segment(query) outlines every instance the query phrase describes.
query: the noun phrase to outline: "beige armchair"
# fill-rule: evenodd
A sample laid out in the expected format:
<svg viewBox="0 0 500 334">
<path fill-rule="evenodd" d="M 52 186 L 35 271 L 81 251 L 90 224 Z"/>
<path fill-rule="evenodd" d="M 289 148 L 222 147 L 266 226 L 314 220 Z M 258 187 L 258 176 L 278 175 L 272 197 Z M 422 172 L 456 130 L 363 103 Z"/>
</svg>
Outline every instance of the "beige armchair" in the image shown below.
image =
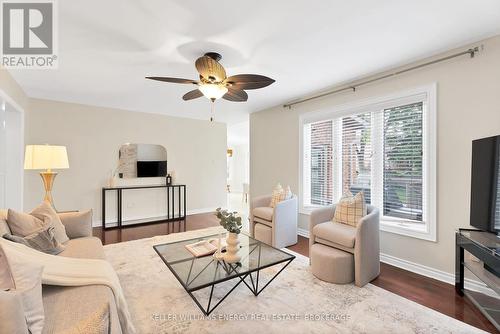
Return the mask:
<svg viewBox="0 0 500 334">
<path fill-rule="evenodd" d="M 319 244 L 330 247 L 343 252 L 353 254 L 354 264 L 354 276 L 355 284 L 360 287 L 368 283 L 379 275 L 380 271 L 379 227 L 379 210 L 373 206 L 367 205 L 367 215 L 360 220 L 356 227 L 332 222 L 335 210 L 335 205 L 327 207 L 315 210 L 310 214 L 309 235 L 309 249 L 311 250 L 314 244 Z M 310 255 L 310 261 L 315 261 Z"/>
<path fill-rule="evenodd" d="M 271 195 L 266 195 L 257 197 L 251 200 L 249 222 L 250 232 L 251 236 L 258 240 L 266 243 L 278 248 L 286 247 L 297 243 L 297 236 L 298 228 L 297 224 L 298 216 L 298 201 L 295 195 L 290 199 L 279 202 L 274 208 L 270 207 Z"/>
</svg>

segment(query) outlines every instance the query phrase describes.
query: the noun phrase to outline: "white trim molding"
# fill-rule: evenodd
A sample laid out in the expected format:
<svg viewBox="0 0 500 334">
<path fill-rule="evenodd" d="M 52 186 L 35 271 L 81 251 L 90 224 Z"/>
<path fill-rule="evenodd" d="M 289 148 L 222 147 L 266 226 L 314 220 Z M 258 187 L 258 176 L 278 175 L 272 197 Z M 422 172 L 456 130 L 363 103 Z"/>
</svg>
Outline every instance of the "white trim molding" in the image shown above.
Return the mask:
<svg viewBox="0 0 500 334">
<path fill-rule="evenodd" d="M 412 272 L 444 282 L 453 285 L 455 284 L 455 275 L 444 271 L 413 262 L 392 256 L 387 254 L 381 253 L 380 256 L 380 261 L 387 264 Z M 496 293 L 481 282 L 467 278 L 465 278 L 465 289 L 475 291 L 498 298 Z"/>
<path fill-rule="evenodd" d="M 206 213 L 214 212 L 214 208 L 203 208 L 199 209 L 196 209 L 188 210 L 186 214 L 187 216 Z M 157 217 L 143 216 L 138 216 L 134 217 L 124 217 L 123 219 L 123 223 L 125 223 L 129 221 L 152 219 L 156 218 Z M 101 227 L 102 225 L 102 220 L 98 219 L 100 220 L 93 220 L 92 225 L 92 227 Z M 107 220 L 106 226 L 107 225 L 108 227 L 108 224 L 112 227 L 116 226 L 116 222 L 114 223 L 108 223 L 108 219 L 105 220 Z M 110 217 L 109 219 L 112 220 L 116 220 L 116 217 Z"/>
<path fill-rule="evenodd" d="M 298 228 L 298 233 L 296 233 L 300 236 L 307 238 L 309 238 L 309 230 L 301 228 Z"/>
<path fill-rule="evenodd" d="M 381 217 L 380 228 L 383 231 L 430 241 L 437 242 L 436 194 L 436 185 L 437 109 L 437 83 L 433 83 L 384 96 L 374 97 L 339 106 L 322 107 L 322 108 L 299 116 L 299 192 L 299 213 L 308 215 L 315 207 L 306 202 L 309 195 L 305 193 L 304 176 L 308 174 L 304 162 L 304 146 L 306 142 L 304 127 L 313 122 L 325 120 L 333 120 L 335 125 L 336 120 L 340 117 L 368 112 L 372 113 L 372 118 L 380 116 L 379 112 L 395 106 L 419 102 L 423 102 L 422 137 L 423 156 L 422 167 L 422 192 L 423 214 L 422 221 L 414 221 L 391 217 Z M 381 176 L 373 173 L 379 173 L 383 168 L 383 156 L 380 147 L 384 145 L 380 141 L 383 134 L 379 133 L 375 134 L 376 126 L 372 130 L 372 143 L 373 147 L 371 186 L 372 204 L 380 208 L 384 205 L 382 195 L 384 187 Z M 333 203 L 341 198 L 341 188 L 342 170 L 335 166 L 340 162 L 334 164 L 333 178 L 335 183 L 334 187 Z M 373 124 L 380 124 L 380 120 L 373 119 Z M 341 136 L 340 131 L 336 130 L 337 135 Z M 336 143 L 340 143 L 341 139 L 337 138 Z M 341 156 L 339 153 L 333 156 Z"/>
</svg>

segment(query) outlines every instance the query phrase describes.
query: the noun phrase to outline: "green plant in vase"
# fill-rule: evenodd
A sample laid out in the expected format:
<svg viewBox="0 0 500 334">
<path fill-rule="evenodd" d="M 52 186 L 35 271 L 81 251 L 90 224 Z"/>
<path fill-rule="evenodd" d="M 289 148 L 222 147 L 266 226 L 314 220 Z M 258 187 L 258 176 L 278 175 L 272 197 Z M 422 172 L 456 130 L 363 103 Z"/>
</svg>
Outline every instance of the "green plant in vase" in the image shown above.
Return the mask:
<svg viewBox="0 0 500 334">
<path fill-rule="evenodd" d="M 221 208 L 217 208 L 216 211 L 216 215 L 217 217 L 220 221 L 220 225 L 229 232 L 232 233 L 238 234 L 241 232 L 242 224 L 241 220 L 241 216 L 238 215 L 238 212 L 230 212 L 226 210 L 222 210 Z"/>
<path fill-rule="evenodd" d="M 238 235 L 241 231 L 242 226 L 241 217 L 237 212 L 229 212 L 220 208 L 216 208 L 216 216 L 220 221 L 220 225 L 229 232 L 226 241 L 227 243 L 226 252 L 224 255 L 224 261 L 227 263 L 238 263 L 241 259 L 241 255 L 238 254 L 239 248 L 240 250 Z"/>
</svg>

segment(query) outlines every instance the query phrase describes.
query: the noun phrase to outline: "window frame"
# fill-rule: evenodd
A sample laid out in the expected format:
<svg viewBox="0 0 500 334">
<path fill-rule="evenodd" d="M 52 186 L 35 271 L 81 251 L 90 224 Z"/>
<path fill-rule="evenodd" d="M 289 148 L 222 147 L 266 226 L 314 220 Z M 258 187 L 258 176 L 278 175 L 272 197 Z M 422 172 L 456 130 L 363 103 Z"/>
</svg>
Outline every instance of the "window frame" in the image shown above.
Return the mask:
<svg viewBox="0 0 500 334">
<path fill-rule="evenodd" d="M 368 112 L 372 112 L 372 124 L 376 124 L 374 118 L 383 114 L 376 112 L 389 108 L 417 102 L 423 102 L 422 136 L 424 153 L 422 163 L 423 170 L 422 179 L 422 202 L 425 208 L 422 225 L 405 219 L 383 216 L 383 209 L 381 208 L 380 230 L 387 232 L 437 242 L 436 207 L 436 168 L 437 164 L 436 157 L 437 135 L 436 119 L 437 115 L 437 102 L 436 98 L 437 88 L 436 82 L 428 85 L 379 97 L 374 97 L 343 105 L 332 107 L 325 107 L 299 115 L 299 213 L 308 215 L 315 209 L 323 207 L 319 205 L 304 205 L 304 196 L 303 192 L 304 184 L 304 126 L 310 123 Z M 383 137 L 378 128 L 372 127 L 372 148 L 374 152 L 371 169 L 371 197 L 374 205 L 383 204 L 383 178 L 376 174 L 383 173 L 383 153 L 376 151 L 383 146 Z M 335 161 L 333 165 L 334 203 L 339 200 L 341 193 L 341 168 L 337 168 L 341 162 Z M 340 135 L 334 120 L 334 159 L 338 160 L 340 155 L 338 154 L 341 144 L 338 139 Z"/>
</svg>

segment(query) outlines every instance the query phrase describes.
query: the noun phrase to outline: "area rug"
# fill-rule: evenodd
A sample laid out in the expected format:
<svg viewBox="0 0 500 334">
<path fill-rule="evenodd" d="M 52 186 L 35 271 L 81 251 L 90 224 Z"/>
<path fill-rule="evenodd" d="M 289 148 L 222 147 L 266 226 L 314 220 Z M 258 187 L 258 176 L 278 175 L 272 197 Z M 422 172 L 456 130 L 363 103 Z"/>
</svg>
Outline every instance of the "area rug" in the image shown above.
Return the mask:
<svg viewBox="0 0 500 334">
<path fill-rule="evenodd" d="M 330 284 L 316 279 L 310 272 L 308 258 L 294 253 L 296 259 L 256 298 L 244 284 L 240 285 L 206 318 L 153 249 L 152 245 L 215 234 L 221 230 L 220 226 L 207 229 L 178 233 L 105 246 L 106 256 L 118 273 L 134 323 L 139 333 L 321 333 L 482 333 L 483 331 L 370 284 L 360 289 L 352 284 L 342 285 Z M 215 293 L 220 296 L 237 282 L 231 280 L 217 288 Z M 199 292 L 208 294 L 210 289 Z"/>
</svg>

